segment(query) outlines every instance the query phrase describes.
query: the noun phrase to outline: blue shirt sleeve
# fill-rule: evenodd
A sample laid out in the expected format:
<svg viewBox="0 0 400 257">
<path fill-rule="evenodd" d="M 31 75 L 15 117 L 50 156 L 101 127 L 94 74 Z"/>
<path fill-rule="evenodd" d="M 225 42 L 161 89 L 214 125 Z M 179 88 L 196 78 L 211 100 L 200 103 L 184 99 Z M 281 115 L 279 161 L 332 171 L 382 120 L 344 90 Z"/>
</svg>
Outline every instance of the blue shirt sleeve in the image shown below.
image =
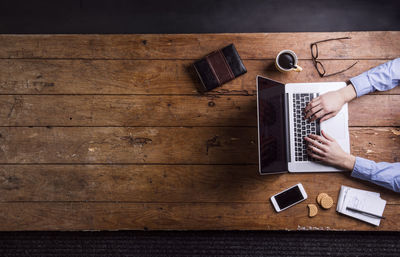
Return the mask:
<svg viewBox="0 0 400 257">
<path fill-rule="evenodd" d="M 399 85 L 400 81 L 400 57 L 391 61 L 385 63 L 367 71 L 355 77 L 350 79 L 350 80 L 354 87 L 358 98 L 359 97 L 365 94 L 376 91 L 384 91 L 389 90 Z"/>
<path fill-rule="evenodd" d="M 360 157 L 356 157 L 355 165 L 351 176 L 364 180 L 366 180 L 389 189 L 396 192 L 400 192 L 400 163 L 391 163 L 383 162 L 377 163 L 373 161 L 365 159 Z"/>
<path fill-rule="evenodd" d="M 400 84 L 400 58 L 398 58 L 378 66 L 351 79 L 350 80 L 356 91 L 357 97 L 376 91 L 384 91 L 389 90 Z M 373 161 L 358 157 L 356 157 L 355 165 L 351 175 L 357 178 L 369 181 L 397 192 L 400 192 L 400 163 L 391 163 L 383 162 L 377 163 Z"/>
</svg>

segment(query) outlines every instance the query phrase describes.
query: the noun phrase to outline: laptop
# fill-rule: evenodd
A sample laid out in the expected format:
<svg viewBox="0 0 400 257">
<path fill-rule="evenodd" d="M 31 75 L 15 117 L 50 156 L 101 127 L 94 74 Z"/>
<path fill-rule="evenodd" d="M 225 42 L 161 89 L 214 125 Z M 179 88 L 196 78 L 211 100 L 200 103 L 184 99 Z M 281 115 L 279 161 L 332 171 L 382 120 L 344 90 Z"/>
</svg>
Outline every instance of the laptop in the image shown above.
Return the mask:
<svg viewBox="0 0 400 257">
<path fill-rule="evenodd" d="M 346 82 L 306 83 L 294 83 L 284 84 L 258 75 L 256 79 L 257 88 L 258 141 L 259 167 L 260 174 L 270 174 L 288 172 L 324 172 L 343 171 L 337 168 L 327 165 L 313 159 L 307 154 L 307 146 L 304 139 L 305 135 L 316 134 L 320 135 L 320 131 L 323 130 L 337 141 L 344 151 L 350 153 L 350 147 L 348 125 L 348 107 L 346 103 L 336 116 L 321 123 L 318 121 L 311 122 L 304 120 L 303 108 L 314 98 L 327 92 L 336 90 L 346 86 Z"/>
</svg>

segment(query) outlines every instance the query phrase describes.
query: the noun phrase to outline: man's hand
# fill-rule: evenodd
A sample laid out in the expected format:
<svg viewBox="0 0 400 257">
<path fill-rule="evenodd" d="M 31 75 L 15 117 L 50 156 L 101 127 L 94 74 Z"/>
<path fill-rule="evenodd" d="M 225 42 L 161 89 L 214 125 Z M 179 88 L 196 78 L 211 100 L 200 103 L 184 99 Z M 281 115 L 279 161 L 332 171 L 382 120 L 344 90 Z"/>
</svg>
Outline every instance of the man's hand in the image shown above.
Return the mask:
<svg viewBox="0 0 400 257">
<path fill-rule="evenodd" d="M 308 143 L 308 154 L 312 157 L 316 159 L 331 165 L 349 170 L 353 170 L 355 162 L 355 157 L 352 155 L 343 151 L 338 143 L 333 138 L 328 135 L 323 131 L 321 131 L 323 136 L 313 135 L 313 134 L 304 138 Z"/>
<path fill-rule="evenodd" d="M 350 101 L 356 97 L 356 93 L 353 86 L 351 84 L 346 87 L 336 91 L 332 91 L 313 99 L 308 104 L 304 110 L 305 114 L 305 119 L 310 119 L 310 122 L 320 118 L 320 123 L 330 118 L 335 116 L 341 109 L 344 104 Z"/>
</svg>

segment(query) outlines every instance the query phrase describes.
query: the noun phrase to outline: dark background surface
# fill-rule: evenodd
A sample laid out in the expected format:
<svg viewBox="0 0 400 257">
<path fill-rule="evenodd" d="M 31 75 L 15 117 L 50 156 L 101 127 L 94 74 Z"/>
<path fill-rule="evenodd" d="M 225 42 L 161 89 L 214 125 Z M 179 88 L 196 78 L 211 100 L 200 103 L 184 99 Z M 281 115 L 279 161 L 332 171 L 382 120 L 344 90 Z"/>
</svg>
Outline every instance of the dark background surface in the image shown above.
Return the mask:
<svg viewBox="0 0 400 257">
<path fill-rule="evenodd" d="M 4 1 L 0 0 L 0 33 L 46 33 L 209 33 L 244 32 L 287 32 L 400 30 L 400 1 L 360 1 L 343 0 L 277 1 L 244 0 L 219 1 L 215 0 L 193 1 L 144 0 L 138 1 L 97 1 L 93 0 L 49 1 Z M 112 232 L 0 232 L 0 256 L 200 256 L 369 256 L 400 256 L 400 232 L 324 232 L 242 231 L 196 231 L 173 231 L 165 232 L 143 231 L 122 231 Z"/>
<path fill-rule="evenodd" d="M 321 256 L 372 257 L 391 256 L 396 257 L 400 256 L 399 238 L 397 233 L 383 232 L 378 234 L 369 232 L 328 232 L 324 231 L 304 232 L 293 232 L 239 231 L 183 231 L 179 232 L 163 231 L 120 231 L 118 232 L 36 232 L 14 233 L 0 233 L 0 256 L 33 256 L 37 257 L 60 256 L 147 256 L 151 257 L 166 256 L 274 256 L 286 257 L 288 256 L 303 257 Z"/>
<path fill-rule="evenodd" d="M 391 30 L 400 30 L 400 0 L 373 1 L 369 0 L 299 0 L 295 1 L 283 0 L 197 0 L 193 1 L 173 0 L 108 0 L 72 0 L 68 1 L 44 0 L 40 1 L 0 0 L 0 33 L 211 33 L 234 32 L 294 32 L 327 31 Z"/>
</svg>

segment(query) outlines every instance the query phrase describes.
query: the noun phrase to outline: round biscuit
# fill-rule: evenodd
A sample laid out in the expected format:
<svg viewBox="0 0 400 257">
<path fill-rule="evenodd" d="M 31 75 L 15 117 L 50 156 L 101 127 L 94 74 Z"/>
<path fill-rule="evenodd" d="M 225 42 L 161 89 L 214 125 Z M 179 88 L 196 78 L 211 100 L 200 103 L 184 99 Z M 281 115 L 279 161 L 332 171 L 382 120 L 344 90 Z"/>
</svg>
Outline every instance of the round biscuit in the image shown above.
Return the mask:
<svg viewBox="0 0 400 257">
<path fill-rule="evenodd" d="M 318 209 L 316 205 L 314 204 L 309 204 L 307 205 L 309 209 L 309 217 L 313 217 L 317 215 L 318 211 Z"/>
<path fill-rule="evenodd" d="M 326 196 L 322 198 L 321 201 L 321 207 L 325 209 L 328 209 L 332 207 L 333 205 L 333 200 L 330 196 Z"/>
<path fill-rule="evenodd" d="M 328 196 L 328 194 L 324 193 L 320 193 L 317 197 L 317 202 L 320 206 L 321 204 L 321 199 L 326 196 Z"/>
</svg>

